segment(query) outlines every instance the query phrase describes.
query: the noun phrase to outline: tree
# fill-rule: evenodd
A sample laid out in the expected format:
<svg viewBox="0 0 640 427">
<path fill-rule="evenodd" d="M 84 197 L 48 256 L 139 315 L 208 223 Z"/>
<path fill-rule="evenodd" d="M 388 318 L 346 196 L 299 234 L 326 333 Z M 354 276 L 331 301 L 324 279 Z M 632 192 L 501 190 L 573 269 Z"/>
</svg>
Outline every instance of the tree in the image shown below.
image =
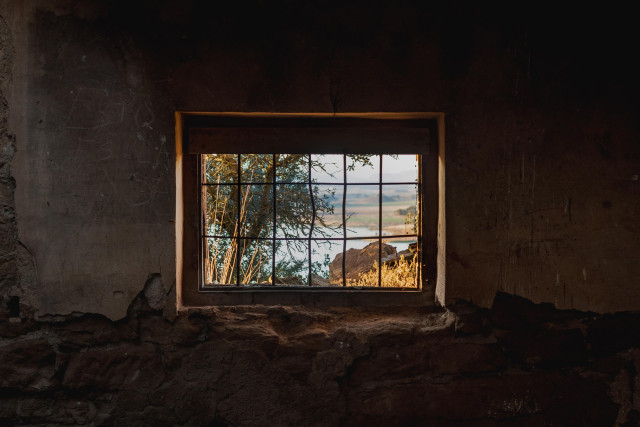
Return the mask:
<svg viewBox="0 0 640 427">
<path fill-rule="evenodd" d="M 309 169 L 326 172 L 328 164 L 312 159 L 309 155 L 291 154 L 252 154 L 240 155 L 240 185 L 238 185 L 238 154 L 204 155 L 203 170 L 206 184 L 203 199 L 206 235 L 218 237 L 208 239 L 205 248 L 205 277 L 207 283 L 236 283 L 235 274 L 240 274 L 239 280 L 241 284 L 269 282 L 272 272 L 273 243 L 271 239 L 275 225 L 277 237 L 285 240 L 276 240 L 276 252 L 287 252 L 290 256 L 277 260 L 275 267 L 276 277 L 299 276 L 306 278 L 309 273 L 304 261 L 293 255 L 306 251 L 307 241 L 286 239 L 307 237 L 314 226 L 313 237 L 327 237 L 332 229 L 325 221 L 325 215 L 333 213 L 332 199 L 334 195 L 329 189 L 321 191 L 317 184 L 309 183 Z M 330 260 L 325 258 L 324 262 L 314 262 L 311 268 L 313 273 L 318 274 L 328 267 Z M 354 155 L 351 159 L 351 168 L 357 164 L 370 164 L 370 156 Z M 274 189 L 276 197 L 276 215 L 274 224 Z M 277 184 L 272 184 L 275 175 Z M 242 239 L 232 239 L 239 235 Z"/>
</svg>

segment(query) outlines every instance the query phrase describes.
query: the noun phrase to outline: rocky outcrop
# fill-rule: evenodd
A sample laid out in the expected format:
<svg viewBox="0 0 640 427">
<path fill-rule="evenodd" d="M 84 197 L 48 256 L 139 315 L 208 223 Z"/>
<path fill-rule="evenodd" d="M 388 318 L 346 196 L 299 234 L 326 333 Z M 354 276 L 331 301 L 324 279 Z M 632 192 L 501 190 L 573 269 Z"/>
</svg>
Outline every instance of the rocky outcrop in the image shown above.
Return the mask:
<svg viewBox="0 0 640 427">
<path fill-rule="evenodd" d="M 375 264 L 379 263 L 378 246 L 378 242 L 374 242 L 361 249 L 350 249 L 346 252 L 345 263 L 345 269 L 347 282 L 350 280 L 357 280 L 360 274 L 364 273 L 373 269 Z M 343 253 L 339 253 L 330 264 L 329 269 L 329 281 L 332 283 L 342 283 L 342 263 Z M 382 258 L 393 257 L 396 253 L 396 247 L 382 243 Z"/>
</svg>

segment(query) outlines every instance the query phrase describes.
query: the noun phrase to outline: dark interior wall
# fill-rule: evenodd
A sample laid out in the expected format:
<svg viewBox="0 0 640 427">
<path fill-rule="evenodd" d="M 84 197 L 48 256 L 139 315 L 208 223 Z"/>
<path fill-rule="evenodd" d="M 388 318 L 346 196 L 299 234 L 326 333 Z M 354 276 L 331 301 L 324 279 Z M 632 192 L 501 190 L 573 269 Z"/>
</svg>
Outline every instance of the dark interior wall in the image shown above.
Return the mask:
<svg viewBox="0 0 640 427">
<path fill-rule="evenodd" d="M 159 425 L 305 425 L 497 425 L 636 425 L 640 420 L 640 314 L 640 310 L 638 224 L 640 180 L 637 67 L 633 54 L 637 31 L 627 10 L 560 10 L 539 4 L 506 10 L 489 6 L 411 2 L 337 2 L 71 1 L 3 1 L 0 10 L 0 424 Z M 322 309 L 291 307 L 232 307 L 174 313 L 175 248 L 174 117 L 174 110 L 304 112 L 429 111 L 446 113 L 447 309 Z"/>
<path fill-rule="evenodd" d="M 521 6 L 512 10 L 458 4 L 291 2 L 143 2 L 70 1 L 66 2 L 5 2 L 17 47 L 11 94 L 12 128 L 19 140 L 13 168 L 18 184 L 16 199 L 20 240 L 36 259 L 38 284 L 37 303 L 43 313 L 100 312 L 115 318 L 123 316 L 126 306 L 150 274 L 160 274 L 167 290 L 174 284 L 174 237 L 173 111 L 263 111 L 284 112 L 430 111 L 446 113 L 447 233 L 446 299 L 466 299 L 487 307 L 498 289 L 562 307 L 604 312 L 637 309 L 640 303 L 637 222 L 639 186 L 636 65 L 628 51 L 637 33 L 622 11 L 603 14 L 598 9 L 566 10 Z"/>
</svg>

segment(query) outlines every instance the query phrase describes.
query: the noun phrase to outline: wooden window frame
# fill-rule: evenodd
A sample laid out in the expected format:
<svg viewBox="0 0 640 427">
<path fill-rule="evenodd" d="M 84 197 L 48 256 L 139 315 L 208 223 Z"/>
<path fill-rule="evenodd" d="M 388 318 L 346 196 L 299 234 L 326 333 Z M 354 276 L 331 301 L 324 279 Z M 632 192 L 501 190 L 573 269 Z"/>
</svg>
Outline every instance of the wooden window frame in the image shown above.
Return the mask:
<svg viewBox="0 0 640 427">
<path fill-rule="evenodd" d="M 176 279 L 178 308 L 226 305 L 256 305 L 365 306 L 432 306 L 437 293 L 436 281 L 443 282 L 443 255 L 438 253 L 443 251 L 444 195 L 443 191 L 444 117 L 442 113 L 211 113 L 176 112 Z M 295 288 L 274 286 L 267 288 L 238 287 L 203 289 L 201 281 L 201 256 L 199 248 L 200 232 L 200 201 L 199 164 L 200 154 L 213 153 L 229 153 L 398 154 L 420 154 L 419 170 L 421 185 L 421 252 L 420 285 L 418 289 L 396 288 L 374 288 L 355 289 L 347 287 L 323 288 L 305 287 Z M 305 140 L 305 150 L 300 149 L 299 140 Z M 402 137 L 403 145 L 393 143 Z"/>
</svg>

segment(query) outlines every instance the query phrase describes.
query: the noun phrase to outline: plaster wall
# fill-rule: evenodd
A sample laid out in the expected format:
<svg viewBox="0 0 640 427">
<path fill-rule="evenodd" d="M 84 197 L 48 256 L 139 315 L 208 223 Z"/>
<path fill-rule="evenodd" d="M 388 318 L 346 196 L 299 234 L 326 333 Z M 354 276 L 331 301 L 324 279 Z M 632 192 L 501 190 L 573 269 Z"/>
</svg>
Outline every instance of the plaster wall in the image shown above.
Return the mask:
<svg viewBox="0 0 640 427">
<path fill-rule="evenodd" d="M 30 0 L 1 2 L 0 13 L 6 21 L 13 48 L 12 79 L 5 84 L 10 115 L 9 132 L 15 134 L 16 152 L 11 165 L 16 184 L 15 202 L 18 237 L 24 262 L 16 264 L 21 289 L 37 289 L 29 295 L 40 316 L 92 311 L 119 320 L 149 277 L 160 277 L 166 294 L 175 284 L 174 111 L 366 112 L 371 111 L 439 111 L 446 113 L 446 242 L 445 301 L 463 299 L 488 308 L 498 290 L 565 308 L 602 312 L 640 309 L 640 243 L 638 226 L 640 179 L 637 67 L 626 52 L 637 32 L 620 15 L 611 31 L 596 25 L 597 11 L 550 15 L 538 9 L 501 11 L 480 7 L 359 2 L 347 4 L 284 3 L 142 2 L 71 1 L 45 2 Z"/>
<path fill-rule="evenodd" d="M 515 5 L 512 11 L 477 5 L 382 2 L 206 2 L 202 1 L 0 0 L 0 425 L 390 425 L 639 425 L 640 417 L 640 310 L 638 294 L 638 86 L 633 55 L 638 28 L 613 9 L 559 11 L 558 7 Z M 175 316 L 174 265 L 173 111 L 442 111 L 446 113 L 446 231 L 446 266 L 437 272 L 446 285 L 438 290 L 448 307 L 363 307 L 235 306 L 185 310 Z"/>
</svg>

